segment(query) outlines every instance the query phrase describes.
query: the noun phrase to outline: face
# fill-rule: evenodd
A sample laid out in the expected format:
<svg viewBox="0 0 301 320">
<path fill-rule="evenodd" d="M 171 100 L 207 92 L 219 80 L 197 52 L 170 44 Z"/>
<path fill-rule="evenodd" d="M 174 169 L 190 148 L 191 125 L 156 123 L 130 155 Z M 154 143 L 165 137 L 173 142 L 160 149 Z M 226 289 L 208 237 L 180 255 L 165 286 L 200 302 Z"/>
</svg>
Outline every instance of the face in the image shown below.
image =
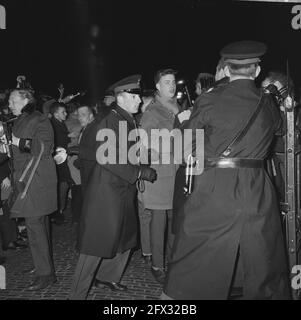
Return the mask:
<svg viewBox="0 0 301 320">
<path fill-rule="evenodd" d="M 139 106 L 141 102 L 140 96 L 137 94 L 135 94 L 124 92 L 121 97 L 121 107 L 128 112 L 132 114 L 134 114 L 138 112 Z"/>
<path fill-rule="evenodd" d="M 78 119 L 82 127 L 86 127 L 93 119 L 93 115 L 91 111 L 90 111 L 88 107 L 82 107 L 78 109 Z"/>
<path fill-rule="evenodd" d="M 172 74 L 169 74 L 162 76 L 158 83 L 156 84 L 156 88 L 157 88 L 161 96 L 168 98 L 172 98 L 175 96 L 176 90 L 176 83 L 175 76 Z"/>
<path fill-rule="evenodd" d="M 195 92 L 198 96 L 199 95 L 202 93 L 202 88 L 200 82 L 197 82 L 196 84 L 196 88 Z"/>
<path fill-rule="evenodd" d="M 103 102 L 104 102 L 106 106 L 110 106 L 115 100 L 115 97 L 113 96 L 105 96 Z"/>
<path fill-rule="evenodd" d="M 65 121 L 67 116 L 67 113 L 65 108 L 63 107 L 59 107 L 57 111 L 54 113 L 54 117 L 58 120 L 61 121 Z"/>
<path fill-rule="evenodd" d="M 13 115 L 18 116 L 22 113 L 22 110 L 27 103 L 28 103 L 28 99 L 26 97 L 25 99 L 20 96 L 18 92 L 14 91 L 10 94 L 9 101 L 9 108 L 13 114 Z"/>
</svg>

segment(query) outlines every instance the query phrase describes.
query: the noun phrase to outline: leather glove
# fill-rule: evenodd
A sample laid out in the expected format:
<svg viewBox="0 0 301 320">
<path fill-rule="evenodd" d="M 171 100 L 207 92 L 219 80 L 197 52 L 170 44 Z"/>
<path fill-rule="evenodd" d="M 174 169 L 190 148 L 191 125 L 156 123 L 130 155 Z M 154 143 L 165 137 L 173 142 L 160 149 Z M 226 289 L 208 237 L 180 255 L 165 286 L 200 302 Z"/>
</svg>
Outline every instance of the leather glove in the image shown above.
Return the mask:
<svg viewBox="0 0 301 320">
<path fill-rule="evenodd" d="M 140 165 L 140 170 L 139 174 L 138 179 L 140 178 L 140 179 L 149 181 L 153 183 L 157 178 L 157 175 L 156 170 L 153 169 L 146 165 Z"/>
</svg>

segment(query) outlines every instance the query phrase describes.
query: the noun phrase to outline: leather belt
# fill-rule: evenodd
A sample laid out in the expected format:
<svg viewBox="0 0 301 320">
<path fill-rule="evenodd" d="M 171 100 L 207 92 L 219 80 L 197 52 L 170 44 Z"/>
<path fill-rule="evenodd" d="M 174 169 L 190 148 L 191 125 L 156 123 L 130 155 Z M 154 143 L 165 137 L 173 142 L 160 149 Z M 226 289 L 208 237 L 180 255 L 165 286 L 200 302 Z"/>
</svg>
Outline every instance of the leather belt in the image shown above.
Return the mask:
<svg viewBox="0 0 301 320">
<path fill-rule="evenodd" d="M 209 159 L 205 159 L 204 166 L 205 164 L 205 168 L 263 168 L 264 166 L 264 161 L 260 159 L 239 158 L 207 158 Z"/>
</svg>

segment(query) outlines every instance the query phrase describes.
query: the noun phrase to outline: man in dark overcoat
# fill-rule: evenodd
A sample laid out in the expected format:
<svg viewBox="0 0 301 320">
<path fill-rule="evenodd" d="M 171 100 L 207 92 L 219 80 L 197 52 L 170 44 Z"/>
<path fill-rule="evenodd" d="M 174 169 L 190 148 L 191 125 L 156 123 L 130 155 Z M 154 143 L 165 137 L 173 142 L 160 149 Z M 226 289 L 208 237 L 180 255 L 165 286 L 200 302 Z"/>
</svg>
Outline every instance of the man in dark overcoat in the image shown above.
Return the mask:
<svg viewBox="0 0 301 320">
<path fill-rule="evenodd" d="M 56 165 L 58 181 L 58 189 L 57 187 L 58 194 L 58 211 L 51 215 L 51 221 L 57 224 L 62 224 L 65 220 L 64 213 L 63 213 L 66 207 L 67 197 L 68 191 L 73 181 L 71 177 L 70 169 L 69 168 L 68 163 L 69 162 L 65 161 L 61 163 Z M 51 123 L 53 127 L 54 133 L 54 148 L 63 148 L 66 150 L 68 149 L 68 145 L 71 141 L 67 127 L 65 122 L 67 115 L 66 107 L 63 103 L 55 102 L 50 107 L 51 119 Z"/>
<path fill-rule="evenodd" d="M 81 184 L 80 189 L 80 195 L 76 195 L 76 198 L 80 200 L 77 204 L 79 205 L 78 211 L 79 213 L 77 219 L 79 223 L 78 226 L 77 239 L 78 239 L 76 247 L 78 249 L 80 231 L 81 229 L 80 218 L 81 214 L 82 200 L 86 190 L 89 177 L 92 173 L 94 167 L 96 163 L 96 151 L 98 146 L 98 142 L 96 141 L 96 137 L 100 121 L 109 113 L 111 109 L 105 108 L 104 112 L 100 112 L 94 116 L 92 108 L 88 106 L 83 105 L 78 108 L 78 118 L 80 123 L 82 127 L 78 140 L 78 146 L 75 147 L 78 149 L 78 159 L 76 160 L 76 164 L 80 171 Z"/>
<path fill-rule="evenodd" d="M 14 186 L 23 179 L 25 196 L 21 198 L 20 193 L 10 210 L 11 213 L 10 218 L 25 218 L 29 244 L 33 261 L 34 269 L 26 272 L 35 274 L 35 279 L 27 289 L 30 290 L 39 290 L 45 288 L 54 283 L 56 279 L 52 253 L 48 219 L 48 215 L 57 209 L 57 194 L 56 190 L 57 180 L 54 161 L 52 156 L 54 141 L 54 134 L 50 121 L 46 116 L 35 110 L 35 100 L 31 91 L 26 89 L 16 89 L 10 94 L 9 101 L 9 107 L 12 112 L 17 118 L 14 122 L 12 133 L 12 145 L 14 173 L 13 171 Z"/>
<path fill-rule="evenodd" d="M 188 128 L 194 129 L 204 129 L 204 170 L 200 175 L 195 175 L 194 190 L 185 203 L 182 224 L 176 235 L 171 261 L 162 295 L 162 299 L 227 299 L 230 291 L 237 258 L 239 257 L 243 273 L 243 299 L 289 299 L 288 272 L 280 219 L 275 190 L 264 168 L 264 162 L 275 132 L 279 126 L 279 113 L 270 96 L 263 94 L 255 85 L 254 80 L 260 72 L 259 62 L 266 49 L 264 44 L 251 41 L 243 41 L 226 46 L 221 52 L 226 64 L 225 69 L 226 75 L 230 77 L 230 83 L 204 94 L 198 101 L 198 106 L 193 110 Z M 245 125 L 260 104 L 257 116 L 246 132 L 228 153 L 223 153 Z"/>
<path fill-rule="evenodd" d="M 111 108 L 104 108 L 105 110 L 96 114 L 92 121 L 85 125 L 82 130 L 79 139 L 79 156 L 80 170 L 82 190 L 82 194 L 85 193 L 89 177 L 96 162 L 96 151 L 98 146 L 98 142 L 96 140 L 96 135 L 98 130 L 98 126 L 101 121 L 104 117 L 110 113 Z M 86 108 L 86 107 L 82 107 L 78 109 Z"/>
<path fill-rule="evenodd" d="M 96 278 L 95 287 L 107 287 L 113 290 L 123 291 L 128 290 L 126 286 L 119 283 L 128 259 L 130 250 L 137 245 L 137 227 L 136 198 L 137 194 L 136 181 L 141 179 L 155 182 L 156 176 L 155 170 L 145 165 L 138 165 L 137 159 L 133 162 L 132 157 L 128 157 L 128 152 L 135 144 L 135 139 L 128 139 L 128 134 L 134 132 L 137 138 L 138 133 L 133 115 L 137 112 L 141 100 L 139 96 L 140 92 L 140 75 L 126 78 L 118 82 L 113 86 L 116 97 L 116 103 L 108 115 L 99 123 L 96 138 L 99 144 L 96 153 L 97 161 L 89 178 L 84 197 L 82 212 L 82 234 L 80 244 L 80 254 L 75 273 L 70 295 L 70 299 L 85 299 L 97 268 L 100 263 Z"/>
</svg>

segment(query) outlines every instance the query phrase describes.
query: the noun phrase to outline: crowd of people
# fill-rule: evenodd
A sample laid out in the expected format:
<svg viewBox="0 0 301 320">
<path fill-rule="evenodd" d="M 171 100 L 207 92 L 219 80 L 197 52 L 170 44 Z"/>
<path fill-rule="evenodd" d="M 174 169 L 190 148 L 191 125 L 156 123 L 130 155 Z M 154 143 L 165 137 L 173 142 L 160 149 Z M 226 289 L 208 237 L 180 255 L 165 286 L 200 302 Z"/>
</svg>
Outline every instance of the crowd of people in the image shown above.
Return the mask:
<svg viewBox="0 0 301 320">
<path fill-rule="evenodd" d="M 265 44 L 249 41 L 241 41 L 227 46 L 221 50 L 221 58 L 214 74 L 200 73 L 195 82 L 196 99 L 177 100 L 177 72 L 169 67 L 155 72 L 153 95 L 142 95 L 140 75 L 129 76 L 112 85 L 102 104 L 96 108 L 85 103 L 65 102 L 61 99 L 38 102 L 31 87 L 21 85 L 3 95 L 2 121 L 6 129 L 2 137 L 0 160 L 1 200 L 0 233 L 4 250 L 16 250 L 29 246 L 32 255 L 33 267 L 23 273 L 36 275 L 28 290 L 44 289 L 57 281 L 52 252 L 50 224 L 63 225 L 66 221 L 65 213 L 68 197 L 71 198 L 72 221 L 76 227 L 77 237 L 75 248 L 79 253 L 69 299 L 86 299 L 91 286 L 120 291 L 129 290 L 121 281 L 132 250 L 140 246 L 142 257 L 156 280 L 163 286 L 161 299 L 228 299 L 235 288 L 240 288 L 244 299 L 290 299 L 289 278 L 279 204 L 283 197 L 284 180 L 283 113 L 270 85 L 281 94 L 288 88 L 287 78 L 280 72 L 270 72 L 262 84 L 263 89 L 257 88 L 254 81 L 260 74 L 260 61 L 266 50 Z M 170 133 L 173 129 L 194 131 L 204 129 L 204 171 L 193 176 L 192 192 L 184 192 L 187 182 L 187 160 L 184 155 L 182 163 L 176 162 L 173 148 L 166 148 L 162 142 L 153 143 L 153 130 L 166 130 Z M 122 160 L 138 142 L 140 148 L 135 154 L 136 162 Z M 102 133 L 109 129 L 116 137 L 112 140 L 103 138 Z M 265 170 L 268 158 L 278 170 Z M 196 143 L 193 139 L 191 155 L 195 156 Z M 111 147 L 116 161 L 112 163 L 109 158 Z M 135 139 L 126 139 L 132 131 L 136 133 Z M 121 133 L 121 123 L 126 124 L 126 131 Z M 168 157 L 169 163 L 162 161 Z M 1 257 L 0 264 L 6 262 Z"/>
</svg>

